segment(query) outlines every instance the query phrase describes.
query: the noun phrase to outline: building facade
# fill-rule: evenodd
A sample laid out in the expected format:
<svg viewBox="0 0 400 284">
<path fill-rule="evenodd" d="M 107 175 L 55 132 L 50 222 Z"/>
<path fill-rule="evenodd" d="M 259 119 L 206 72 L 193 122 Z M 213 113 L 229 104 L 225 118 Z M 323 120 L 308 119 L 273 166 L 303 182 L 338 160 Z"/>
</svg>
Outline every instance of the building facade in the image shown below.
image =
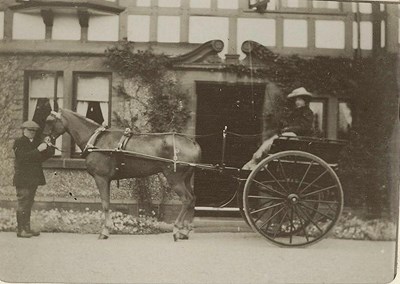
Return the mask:
<svg viewBox="0 0 400 284">
<path fill-rule="evenodd" d="M 114 124 L 113 111 L 120 102 L 115 90 L 123 79 L 104 64 L 104 51 L 118 41 L 133 41 L 136 49 L 153 49 L 155 53 L 163 53 L 176 58 L 174 69 L 190 101 L 191 117 L 185 132 L 191 134 L 205 134 L 220 131 L 226 124 L 233 131 L 245 134 L 257 134 L 263 130 L 262 122 L 248 124 L 255 112 L 262 116 L 264 108 L 268 108 L 270 94 L 280 91 L 269 80 L 234 74 L 221 70 L 223 64 L 244 64 L 251 66 L 258 64 L 252 56 L 252 42 L 259 43 L 275 53 L 284 55 L 297 54 L 302 57 L 328 56 L 339 57 L 369 56 L 380 52 L 397 53 L 399 38 L 399 9 L 397 4 L 374 4 L 354 2 L 291 0 L 270 0 L 264 14 L 251 7 L 249 0 L 116 0 L 112 1 L 66 0 L 29 0 L 25 1 L 3 0 L 0 4 L 0 62 L 14 62 L 11 77 L 15 83 L 13 118 L 17 126 L 24 120 L 33 118 L 36 109 L 49 102 L 53 108 L 56 95 L 59 107 L 71 109 L 101 123 Z M 315 125 L 326 138 L 344 138 L 352 121 L 348 98 L 339 98 L 328 93 L 315 94 L 311 107 L 315 114 Z M 70 137 L 65 135 L 56 142 L 62 151 L 45 165 L 49 168 L 84 169 L 84 162 L 77 155 Z M 212 162 L 219 152 L 216 141 L 205 142 L 204 150 L 206 162 Z M 238 160 L 233 157 L 227 162 L 238 166 L 252 153 L 243 146 L 232 147 L 232 153 L 243 152 L 242 158 Z M 20 133 L 16 128 L 13 138 Z"/>
</svg>

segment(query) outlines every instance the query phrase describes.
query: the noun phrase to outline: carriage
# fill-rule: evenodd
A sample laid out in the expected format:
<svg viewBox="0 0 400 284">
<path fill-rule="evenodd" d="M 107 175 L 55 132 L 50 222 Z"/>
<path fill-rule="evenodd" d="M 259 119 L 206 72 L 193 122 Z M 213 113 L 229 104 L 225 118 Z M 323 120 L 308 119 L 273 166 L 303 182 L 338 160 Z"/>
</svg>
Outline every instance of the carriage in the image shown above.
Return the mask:
<svg viewBox="0 0 400 284">
<path fill-rule="evenodd" d="M 340 217 L 343 207 L 343 190 L 336 172 L 338 168 L 338 157 L 346 141 L 297 136 L 293 137 L 281 136 L 275 140 L 269 154 L 251 171 L 225 165 L 224 160 L 227 129 L 223 129 L 222 155 L 220 164 L 202 164 L 193 153 L 198 147 L 197 143 L 180 134 L 174 133 L 150 134 L 134 134 L 129 131 L 113 133 L 95 124 L 81 123 L 80 120 L 86 120 L 68 111 L 62 111 L 63 117 L 58 113 L 52 115 L 57 118 L 58 126 L 51 120 L 44 132 L 52 136 L 57 136 L 66 131 L 73 136 L 77 132 L 66 128 L 81 124 L 87 129 L 80 129 L 90 134 L 88 138 L 76 137 L 84 153 L 89 154 L 87 161 L 89 173 L 94 177 L 102 198 L 103 208 L 106 214 L 101 236 L 107 239 L 109 222 L 107 215 L 109 203 L 109 182 L 117 176 L 124 178 L 124 171 L 116 172 L 117 167 L 127 167 L 125 173 L 136 172 L 136 176 L 143 176 L 157 172 L 163 172 L 170 184 L 182 199 L 183 206 L 175 224 L 174 239 L 188 239 L 188 232 L 182 231 L 186 220 L 192 220 L 194 212 L 194 194 L 192 181 L 194 169 L 213 171 L 229 175 L 238 182 L 237 189 L 233 191 L 231 199 L 236 197 L 240 213 L 251 228 L 274 244 L 285 247 L 301 247 L 315 243 L 331 232 Z M 117 147 L 109 147 L 116 141 L 116 137 L 120 137 Z M 125 165 L 134 160 L 131 166 Z M 158 149 L 151 152 L 157 145 Z M 98 138 L 103 135 L 101 142 Z M 100 163 L 104 167 L 99 169 Z M 148 144 L 143 146 L 144 141 Z"/>
</svg>

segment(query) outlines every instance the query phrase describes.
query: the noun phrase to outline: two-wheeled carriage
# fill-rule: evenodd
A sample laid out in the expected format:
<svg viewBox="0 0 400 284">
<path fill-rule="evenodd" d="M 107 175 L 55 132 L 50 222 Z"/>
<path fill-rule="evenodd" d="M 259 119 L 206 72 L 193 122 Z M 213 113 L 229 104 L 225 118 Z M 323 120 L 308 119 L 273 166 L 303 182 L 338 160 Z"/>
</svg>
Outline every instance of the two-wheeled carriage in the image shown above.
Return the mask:
<svg viewBox="0 0 400 284">
<path fill-rule="evenodd" d="M 334 140 L 309 137 L 293 137 L 281 136 L 275 140 L 269 155 L 264 159 L 251 171 L 227 166 L 198 164 L 194 166 L 206 170 L 215 170 L 221 173 L 230 175 L 239 182 L 237 188 L 221 207 L 228 205 L 236 197 L 238 207 L 242 216 L 251 228 L 273 243 L 280 246 L 307 246 L 320 240 L 332 230 L 340 217 L 343 207 L 343 190 L 338 177 L 335 172 L 338 168 L 338 161 L 340 152 L 345 144 L 344 140 Z"/>
<path fill-rule="evenodd" d="M 194 163 L 185 162 L 144 155 L 129 151 L 123 151 L 125 155 L 131 155 L 153 160 L 160 160 L 174 164 L 175 167 L 184 165 L 204 170 L 218 171 L 222 174 L 228 174 L 238 181 L 238 187 L 233 193 L 236 197 L 240 213 L 250 227 L 273 243 L 280 246 L 305 246 L 319 241 L 331 231 L 341 215 L 343 204 L 343 192 L 341 184 L 335 172 L 337 170 L 339 153 L 344 145 L 345 141 L 323 139 L 308 137 L 290 137 L 280 136 L 274 143 L 270 154 L 264 159 L 251 171 L 225 166 L 222 159 L 221 165 Z M 94 149 L 90 151 L 105 151 L 100 149 Z"/>
<path fill-rule="evenodd" d="M 339 218 L 343 207 L 343 193 L 341 184 L 335 172 L 338 166 L 338 156 L 344 144 L 343 141 L 302 137 L 288 137 L 282 136 L 275 140 L 269 156 L 262 160 L 251 172 L 224 165 L 225 148 L 227 131 L 223 132 L 223 139 L 221 164 L 200 164 L 200 145 L 185 135 L 173 133 L 143 134 L 134 134 L 129 131 L 108 130 L 89 120 L 73 112 L 61 109 L 59 113 L 52 113 L 46 122 L 44 133 L 54 139 L 67 131 L 86 155 L 86 168 L 93 177 L 99 190 L 105 217 L 103 221 L 103 230 L 99 238 L 108 239 L 111 222 L 109 211 L 109 193 L 111 180 L 134 177 L 142 177 L 162 172 L 170 185 L 180 197 L 183 205 L 175 223 L 174 240 L 187 239 L 190 229 L 188 225 L 193 219 L 195 201 L 193 187 L 193 174 L 194 168 L 228 174 L 238 181 L 238 186 L 233 196 L 237 197 L 239 209 L 250 227 L 275 244 L 282 246 L 304 246 L 317 242 L 332 230 Z"/>
</svg>

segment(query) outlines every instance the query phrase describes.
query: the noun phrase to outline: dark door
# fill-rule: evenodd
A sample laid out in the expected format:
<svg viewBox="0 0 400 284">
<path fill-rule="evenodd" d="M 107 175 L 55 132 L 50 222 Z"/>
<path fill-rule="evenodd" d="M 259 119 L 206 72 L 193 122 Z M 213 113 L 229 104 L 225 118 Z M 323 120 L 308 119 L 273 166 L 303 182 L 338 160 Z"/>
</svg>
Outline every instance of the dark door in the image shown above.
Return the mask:
<svg viewBox="0 0 400 284">
<path fill-rule="evenodd" d="M 219 134 L 215 136 L 205 137 L 199 137 L 197 140 L 202 149 L 202 163 L 220 164 L 222 153 L 222 131 L 226 125 L 229 131 L 242 135 L 249 135 L 260 134 L 262 130 L 261 114 L 265 89 L 265 85 L 234 85 L 202 83 L 196 85 L 197 98 L 196 135 L 205 135 L 215 133 Z M 229 199 L 235 191 L 237 187 L 237 181 L 233 179 L 228 175 L 222 175 L 216 172 L 211 171 L 197 170 L 195 177 L 195 192 L 197 197 L 196 206 L 219 206 Z M 225 157 L 225 164 L 228 166 L 241 168 L 251 157 L 257 148 L 260 141 L 260 136 L 238 136 L 228 134 L 227 139 Z M 234 202 L 231 207 L 237 206 Z"/>
</svg>

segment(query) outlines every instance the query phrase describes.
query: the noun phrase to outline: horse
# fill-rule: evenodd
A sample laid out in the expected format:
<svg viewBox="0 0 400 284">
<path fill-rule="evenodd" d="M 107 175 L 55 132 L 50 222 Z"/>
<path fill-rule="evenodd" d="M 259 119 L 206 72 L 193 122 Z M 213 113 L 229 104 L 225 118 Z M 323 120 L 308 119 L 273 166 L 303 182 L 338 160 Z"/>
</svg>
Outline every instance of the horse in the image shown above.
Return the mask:
<svg viewBox="0 0 400 284">
<path fill-rule="evenodd" d="M 102 229 L 98 239 L 108 239 L 112 222 L 109 214 L 110 198 L 110 182 L 116 179 L 139 178 L 161 173 L 165 176 L 170 186 L 178 195 L 182 203 L 181 209 L 174 223 L 173 240 L 188 239 L 192 225 L 196 198 L 194 194 L 193 180 L 194 176 L 194 167 L 187 165 L 200 162 L 201 152 L 199 144 L 182 134 L 166 133 L 164 134 L 133 134 L 126 143 L 125 150 L 159 158 L 161 160 L 131 156 L 127 157 L 122 154 L 107 152 L 89 152 L 85 159 L 87 172 L 93 177 L 100 194 L 103 212 Z M 66 132 L 70 135 L 81 150 L 85 150 L 92 136 L 101 125 L 75 112 L 65 109 L 61 109 L 57 112 L 52 111 L 47 118 L 43 133 L 43 137 L 55 139 Z M 95 147 L 99 149 L 115 149 L 121 138 L 124 134 L 124 130 L 114 129 L 106 129 L 97 138 Z M 172 163 L 173 159 L 178 159 L 178 163 Z M 121 158 L 124 160 L 121 165 Z"/>
</svg>

